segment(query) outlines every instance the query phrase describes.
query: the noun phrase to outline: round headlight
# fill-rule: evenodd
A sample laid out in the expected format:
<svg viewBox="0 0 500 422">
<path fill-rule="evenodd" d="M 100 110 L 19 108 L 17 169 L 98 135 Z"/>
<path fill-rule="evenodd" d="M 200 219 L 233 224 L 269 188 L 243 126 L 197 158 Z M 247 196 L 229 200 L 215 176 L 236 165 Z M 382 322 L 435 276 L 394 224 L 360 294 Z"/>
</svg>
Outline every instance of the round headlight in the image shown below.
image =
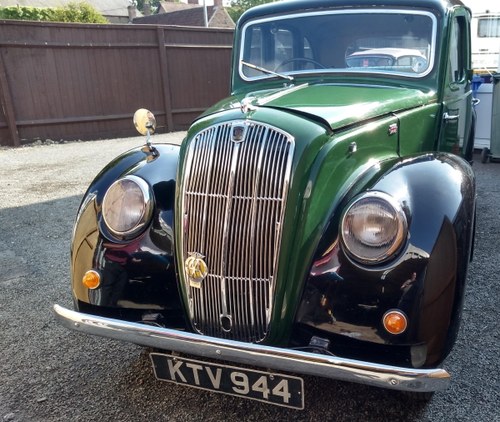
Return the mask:
<svg viewBox="0 0 500 422">
<path fill-rule="evenodd" d="M 132 237 L 136 235 L 149 223 L 152 213 L 152 198 L 149 185 L 142 179 L 136 176 L 131 175 L 115 181 L 108 189 L 104 197 L 102 205 L 102 215 L 105 225 L 113 235 L 123 239 Z"/>
<path fill-rule="evenodd" d="M 407 222 L 405 214 L 399 204 L 391 196 L 381 192 L 369 192 L 358 198 L 349 206 L 342 219 L 340 229 L 342 241 L 347 253 L 354 259 L 366 264 L 379 264 L 391 258 L 400 248 L 407 235 Z"/>
</svg>

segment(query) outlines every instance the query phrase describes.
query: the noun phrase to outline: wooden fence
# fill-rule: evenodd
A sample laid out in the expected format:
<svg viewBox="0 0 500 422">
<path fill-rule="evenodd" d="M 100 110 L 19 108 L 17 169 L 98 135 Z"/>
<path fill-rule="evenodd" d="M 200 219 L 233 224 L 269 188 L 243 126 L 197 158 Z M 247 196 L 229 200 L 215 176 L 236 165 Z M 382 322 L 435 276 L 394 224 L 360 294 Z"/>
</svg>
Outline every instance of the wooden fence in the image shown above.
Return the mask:
<svg viewBox="0 0 500 422">
<path fill-rule="evenodd" d="M 142 107 L 150 109 L 156 116 L 160 132 L 186 129 L 192 120 L 206 108 L 228 94 L 233 31 L 224 29 L 174 27 L 150 25 L 91 25 L 6 21 L 0 21 L 0 99 L 2 107 L 0 114 L 0 145 L 17 146 L 37 139 L 70 140 L 130 136 L 136 134 L 132 121 L 134 110 Z"/>
</svg>

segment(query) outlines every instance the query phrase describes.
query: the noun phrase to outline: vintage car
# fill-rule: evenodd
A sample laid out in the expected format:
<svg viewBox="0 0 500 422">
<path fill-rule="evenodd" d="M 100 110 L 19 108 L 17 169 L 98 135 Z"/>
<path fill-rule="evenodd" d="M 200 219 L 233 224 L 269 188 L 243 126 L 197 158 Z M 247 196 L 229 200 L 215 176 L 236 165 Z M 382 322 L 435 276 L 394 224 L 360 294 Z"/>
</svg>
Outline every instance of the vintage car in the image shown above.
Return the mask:
<svg viewBox="0 0 500 422">
<path fill-rule="evenodd" d="M 424 395 L 448 387 L 450 375 L 441 365 L 457 338 L 468 266 L 472 256 L 475 213 L 475 178 L 470 164 L 473 150 L 474 120 L 470 58 L 470 11 L 457 0 L 298 0 L 271 3 L 248 10 L 239 20 L 235 34 L 230 97 L 213 106 L 193 122 L 182 145 L 155 144 L 153 140 L 116 158 L 100 172 L 84 195 L 73 232 L 71 253 L 72 289 L 75 311 L 54 304 L 55 316 L 69 329 L 130 342 L 150 348 L 155 375 L 160 379 L 296 408 L 304 407 L 303 374 L 338 379 Z M 426 65 L 416 73 L 412 66 L 350 67 L 348 57 L 374 49 L 415 50 Z M 155 129 L 154 115 L 141 109 L 134 119 L 139 130 L 147 135 Z"/>
<path fill-rule="evenodd" d="M 402 48 L 376 48 L 354 52 L 347 57 L 346 58 L 346 64 L 350 67 L 382 67 L 397 68 L 407 71 L 410 69 L 417 73 L 420 73 L 425 71 L 427 67 L 427 59 L 425 55 L 418 50 Z"/>
</svg>

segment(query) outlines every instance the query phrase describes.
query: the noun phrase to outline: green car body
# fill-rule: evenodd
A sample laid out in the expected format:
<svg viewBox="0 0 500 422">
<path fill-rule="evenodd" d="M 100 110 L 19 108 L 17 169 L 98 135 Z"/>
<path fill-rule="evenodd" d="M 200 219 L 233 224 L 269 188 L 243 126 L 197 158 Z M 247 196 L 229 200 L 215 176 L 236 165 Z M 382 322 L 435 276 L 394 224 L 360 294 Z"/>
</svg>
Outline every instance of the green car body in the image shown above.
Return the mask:
<svg viewBox="0 0 500 422">
<path fill-rule="evenodd" d="M 475 209 L 475 180 L 470 164 L 473 150 L 474 120 L 470 62 L 470 11 L 457 1 L 424 0 L 413 6 L 403 1 L 298 0 L 271 4 L 248 10 L 237 24 L 233 52 L 232 93 L 193 122 L 181 147 L 156 145 L 130 151 L 115 160 L 96 177 L 83 200 L 73 236 L 72 279 L 76 312 L 56 306 L 57 317 L 70 328 L 177 352 L 412 391 L 432 391 L 445 388 L 449 375 L 438 367 L 452 348 L 458 330 L 468 264 L 472 255 Z M 413 50 L 419 66 L 394 60 L 390 66 L 363 59 L 363 52 L 379 49 L 396 54 Z M 138 206 L 128 204 L 127 187 L 133 184 L 147 204 L 129 228 L 117 215 Z M 122 281 L 106 291 L 107 256 L 112 256 Z M 101 286 L 82 286 L 82 281 L 89 270 L 101 276 Z M 359 67 L 348 67 L 346 57 L 358 57 Z M 124 208 L 119 211 L 110 198 L 119 198 Z M 161 328 L 128 321 L 153 322 Z"/>
</svg>

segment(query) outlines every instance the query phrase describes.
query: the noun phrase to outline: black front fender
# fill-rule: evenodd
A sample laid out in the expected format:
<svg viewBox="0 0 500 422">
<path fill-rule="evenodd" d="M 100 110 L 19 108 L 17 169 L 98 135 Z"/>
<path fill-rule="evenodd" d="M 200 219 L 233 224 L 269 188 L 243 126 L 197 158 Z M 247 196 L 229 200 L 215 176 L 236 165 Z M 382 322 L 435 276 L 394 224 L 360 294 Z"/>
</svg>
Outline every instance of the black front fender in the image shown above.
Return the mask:
<svg viewBox="0 0 500 422">
<path fill-rule="evenodd" d="M 408 312 L 414 316 L 410 341 L 415 342 L 425 342 L 427 347 L 427 364 L 439 363 L 447 354 L 455 341 L 458 329 L 464 294 L 467 271 L 471 255 L 475 212 L 475 178 L 471 167 L 461 158 L 448 154 L 434 154 L 402 162 L 400 167 L 383 178 L 374 188 L 385 191 L 396 197 L 400 196 L 406 204 L 411 213 L 409 232 L 409 242 L 416 250 L 423 251 L 427 256 L 425 270 L 421 275 L 421 285 Z M 407 194 L 399 193 L 400 186 L 406 186 L 408 190 Z"/>
<path fill-rule="evenodd" d="M 73 295 L 77 309 L 106 316 L 117 316 L 133 320 L 140 319 L 144 312 L 168 314 L 170 320 L 183 320 L 182 306 L 176 280 L 174 233 L 173 225 L 177 167 L 180 147 L 176 145 L 155 145 L 155 154 L 147 147 L 137 148 L 122 154 L 106 166 L 94 180 L 84 196 L 76 219 L 71 251 Z M 127 175 L 134 175 L 142 178 L 148 183 L 153 193 L 154 207 L 152 219 L 145 231 L 133 239 L 125 241 L 113 238 L 102 222 L 101 207 L 105 193 L 113 182 Z M 96 290 L 89 289 L 82 284 L 82 278 L 86 271 L 93 269 L 101 275 L 101 285 Z"/>
<path fill-rule="evenodd" d="M 343 338 L 354 347 L 369 350 L 369 343 L 373 344 L 372 355 L 380 355 L 383 348 L 393 346 L 402 351 L 400 360 L 410 364 L 430 366 L 442 361 L 453 345 L 458 329 L 466 276 L 472 247 L 475 206 L 475 179 L 471 167 L 461 158 L 448 154 L 429 154 L 399 161 L 367 189 L 387 193 L 400 202 L 408 218 L 408 235 L 405 247 L 390 261 L 379 266 L 366 266 L 351 260 L 337 240 L 340 209 L 335 211 L 325 235 L 330 239 L 323 239 L 316 253 L 297 316 L 297 327 L 314 335 L 333 335 L 332 341 L 337 342 Z M 390 309 L 401 309 L 409 317 L 408 329 L 401 335 L 390 335 L 383 327 L 382 316 Z M 417 281 L 408 293 L 401 286 L 412 277 Z M 412 348 L 418 347 L 420 358 L 411 357 Z"/>
</svg>

